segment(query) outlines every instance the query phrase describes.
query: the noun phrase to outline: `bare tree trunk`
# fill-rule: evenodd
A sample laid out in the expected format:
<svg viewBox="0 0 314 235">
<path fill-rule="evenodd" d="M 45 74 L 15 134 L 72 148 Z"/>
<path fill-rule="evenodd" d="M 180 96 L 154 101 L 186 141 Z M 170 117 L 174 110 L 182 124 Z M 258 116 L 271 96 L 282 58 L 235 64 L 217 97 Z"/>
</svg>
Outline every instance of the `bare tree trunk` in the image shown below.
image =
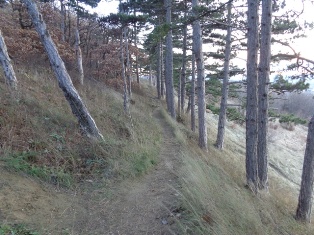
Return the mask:
<svg viewBox="0 0 314 235">
<path fill-rule="evenodd" d="M 195 131 L 195 99 L 195 56 L 193 52 L 192 55 L 192 74 L 191 89 L 190 93 L 191 99 L 191 129 L 194 133 Z"/>
<path fill-rule="evenodd" d="M 307 140 L 305 153 L 303 167 L 302 178 L 300 191 L 297 210 L 296 213 L 296 219 L 302 221 L 311 223 L 311 216 L 312 200 L 313 194 L 314 172 L 314 115 L 309 123 Z"/>
<path fill-rule="evenodd" d="M 258 135 L 257 148 L 258 170 L 258 183 L 259 189 L 264 190 L 268 190 L 268 161 L 267 138 L 268 114 L 268 102 L 269 82 L 270 70 L 271 48 L 271 32 L 272 10 L 272 0 L 263 0 L 262 3 L 261 35 L 260 56 L 258 79 L 259 83 L 258 88 Z"/>
<path fill-rule="evenodd" d="M 128 111 L 128 98 L 127 87 L 127 83 L 125 71 L 125 67 L 124 60 L 125 60 L 124 53 L 124 49 L 125 31 L 125 27 L 122 28 L 120 43 L 120 51 L 121 59 L 120 57 L 121 65 L 121 73 L 123 81 L 124 93 L 123 91 L 124 103 L 124 112 L 127 113 Z"/>
<path fill-rule="evenodd" d="M 227 6 L 228 13 L 227 20 L 228 27 L 227 29 L 226 42 L 225 53 L 224 70 L 222 90 L 222 94 L 220 108 L 218 127 L 217 139 L 215 144 L 218 149 L 222 149 L 223 148 L 224 138 L 226 119 L 226 111 L 227 107 L 228 93 L 229 69 L 231 50 L 231 36 L 232 32 L 231 21 L 231 12 L 232 4 L 230 1 Z"/>
<path fill-rule="evenodd" d="M 10 88 L 10 89 L 15 90 L 17 90 L 17 79 L 7 51 L 7 49 L 1 30 L 0 31 L 0 59 L 3 69 L 5 76 L 6 81 Z"/>
<path fill-rule="evenodd" d="M 177 92 L 178 96 L 178 103 L 177 101 L 178 107 L 178 116 L 181 116 L 181 80 L 179 77 L 178 81 L 179 79 L 178 83 L 179 81 L 178 86 L 178 94 Z"/>
<path fill-rule="evenodd" d="M 136 79 L 138 84 L 140 83 L 139 72 L 138 58 L 138 54 L 137 39 L 137 34 L 136 21 L 134 24 L 134 45 L 136 49 L 135 61 L 136 71 Z M 134 10 L 134 16 L 136 16 L 136 10 Z"/>
<path fill-rule="evenodd" d="M 70 105 L 73 114 L 77 117 L 82 133 L 90 138 L 94 138 L 103 140 L 103 137 L 99 131 L 94 121 L 73 85 L 70 77 L 65 67 L 64 63 L 60 57 L 57 50 L 55 45 L 46 27 L 46 25 L 41 14 L 39 12 L 35 3 L 31 0 L 21 0 L 26 6 L 31 17 L 33 23 L 41 41 L 43 44 L 46 51 L 51 64 L 52 68 L 56 75 L 60 87 L 64 93 L 65 96 Z"/>
<path fill-rule="evenodd" d="M 193 22 L 193 51 L 195 55 L 196 64 L 197 68 L 197 82 L 198 104 L 198 109 L 199 131 L 199 147 L 207 151 L 208 150 L 207 139 L 206 115 L 205 92 L 205 85 L 204 62 L 203 58 L 202 39 L 202 34 L 200 22 L 201 21 L 197 20 Z M 196 13 L 196 9 L 198 6 L 198 0 L 192 0 L 193 14 L 195 17 Z"/>
<path fill-rule="evenodd" d="M 150 63 L 149 68 L 149 83 L 151 87 L 152 85 L 152 67 Z"/>
<path fill-rule="evenodd" d="M 183 50 L 182 61 L 181 80 L 181 110 L 182 114 L 184 112 L 185 100 L 186 82 L 186 60 L 187 42 L 187 26 L 185 23 L 183 30 Z M 187 0 L 184 1 L 185 6 L 184 13 L 184 17 L 186 20 L 187 14 L 187 9 L 188 11 L 187 4 Z"/>
<path fill-rule="evenodd" d="M 247 184 L 250 189 L 255 193 L 257 192 L 257 150 L 257 107 L 258 103 L 257 98 L 257 68 L 258 46 L 258 13 L 259 1 L 253 0 L 248 0 L 248 27 L 247 54 L 247 95 L 246 118 L 246 174 Z"/>
<path fill-rule="evenodd" d="M 165 90 L 165 83 L 164 79 L 165 81 L 164 74 L 164 57 L 163 48 L 163 44 L 162 41 L 160 45 L 161 47 L 161 66 L 160 64 L 161 70 L 160 68 L 161 72 L 161 77 L 160 75 L 161 81 L 161 97 L 164 98 Z"/>
<path fill-rule="evenodd" d="M 126 78 L 127 76 L 128 90 L 128 94 L 131 99 L 132 96 L 132 89 L 131 85 L 132 85 L 131 77 L 131 73 L 130 58 L 129 46 L 128 35 L 128 29 L 126 26 L 125 31 L 125 44 L 127 60 L 126 63 L 127 71 Z"/>
<path fill-rule="evenodd" d="M 177 118 L 176 117 L 175 108 L 174 96 L 173 79 L 173 51 L 172 34 L 172 30 L 169 30 L 169 31 L 166 37 L 166 50 L 165 69 L 165 73 L 166 89 L 166 93 L 167 109 L 173 119 Z M 170 25 L 171 23 L 171 16 L 172 0 L 165 0 L 166 14 L 166 23 Z"/>
<path fill-rule="evenodd" d="M 61 10 L 60 12 L 61 16 L 61 26 L 60 24 L 61 32 L 61 39 L 64 43 L 65 41 L 65 11 L 64 0 L 60 0 L 60 4 Z"/>
<path fill-rule="evenodd" d="M 79 81 L 82 86 L 84 82 L 84 74 L 82 58 L 82 54 L 80 46 L 80 37 L 79 33 L 78 24 L 77 27 L 75 31 L 75 36 L 76 40 L 75 45 L 76 52 L 77 62 L 79 77 Z"/>
<path fill-rule="evenodd" d="M 161 41 L 159 40 L 157 47 L 157 79 L 156 83 L 157 93 L 158 99 L 161 99 L 161 73 L 162 75 L 161 68 L 161 63 L 162 65 L 161 56 Z"/>
</svg>

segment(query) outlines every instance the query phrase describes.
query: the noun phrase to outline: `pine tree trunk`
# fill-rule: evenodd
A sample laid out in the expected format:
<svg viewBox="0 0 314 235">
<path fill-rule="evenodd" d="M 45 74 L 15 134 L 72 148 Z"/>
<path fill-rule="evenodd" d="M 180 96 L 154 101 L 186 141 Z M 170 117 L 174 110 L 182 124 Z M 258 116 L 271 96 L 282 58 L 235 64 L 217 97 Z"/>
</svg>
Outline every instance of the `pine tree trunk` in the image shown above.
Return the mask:
<svg viewBox="0 0 314 235">
<path fill-rule="evenodd" d="M 76 44 L 75 42 L 76 48 L 75 46 L 76 52 L 77 62 L 79 77 L 79 81 L 82 86 L 84 82 L 84 74 L 82 58 L 82 54 L 80 46 L 80 38 L 78 26 L 77 27 L 75 31 Z"/>
<path fill-rule="evenodd" d="M 262 3 L 261 35 L 260 56 L 258 79 L 259 83 L 258 88 L 258 134 L 257 149 L 258 171 L 258 183 L 259 189 L 268 191 L 268 161 L 267 138 L 268 114 L 268 102 L 269 82 L 270 70 L 271 48 L 271 32 L 272 10 L 272 0 L 263 0 Z"/>
<path fill-rule="evenodd" d="M 203 58 L 202 39 L 202 34 L 200 22 L 201 21 L 197 20 L 193 22 L 193 51 L 195 55 L 196 64 L 197 70 L 197 83 L 198 105 L 198 110 L 199 132 L 199 146 L 203 149 L 208 150 L 207 141 L 207 135 L 206 118 L 205 89 L 205 85 L 204 62 Z M 198 0 L 192 0 L 193 13 L 196 17 L 196 9 L 198 6 Z"/>
<path fill-rule="evenodd" d="M 125 27 L 122 28 L 120 43 L 120 53 L 121 69 L 121 73 L 123 81 L 123 86 L 124 90 L 123 92 L 124 104 L 123 102 L 124 112 L 127 113 L 128 113 L 128 98 L 127 85 L 127 81 L 125 71 L 125 66 L 124 62 L 125 60 L 124 53 L 124 49 L 125 31 Z"/>
<path fill-rule="evenodd" d="M 225 57 L 224 66 L 224 70 L 221 101 L 218 125 L 218 130 L 216 144 L 215 144 L 218 149 L 223 149 L 224 138 L 226 119 L 226 111 L 227 107 L 228 93 L 229 69 L 231 50 L 231 36 L 232 32 L 231 21 L 231 12 L 232 4 L 230 1 L 227 6 L 228 13 L 227 18 L 227 23 L 228 25 L 226 38 Z"/>
<path fill-rule="evenodd" d="M 184 113 L 185 100 L 186 82 L 186 60 L 187 42 L 187 26 L 185 23 L 183 30 L 183 45 L 182 52 L 183 50 L 182 61 L 181 80 L 181 100 L 178 102 L 181 102 L 180 107 L 181 105 L 181 113 Z M 184 3 L 185 3 L 185 7 L 184 18 L 186 18 L 187 14 L 187 0 L 185 0 Z"/>
<path fill-rule="evenodd" d="M 61 23 L 60 27 L 61 31 L 61 39 L 64 43 L 65 41 L 65 9 L 64 0 L 60 0 L 60 4 L 61 10 L 60 12 L 61 16 Z"/>
<path fill-rule="evenodd" d="M 302 221 L 311 223 L 311 216 L 312 200 L 313 194 L 314 172 L 314 115 L 310 121 L 308 129 L 308 133 L 305 153 L 303 167 L 301 186 L 300 191 L 297 210 L 296 213 L 296 219 Z"/>
<path fill-rule="evenodd" d="M 165 92 L 165 85 L 164 70 L 164 56 L 163 49 L 163 45 L 162 41 L 160 45 L 161 47 L 160 51 L 161 53 L 161 66 L 160 64 L 161 69 L 160 67 L 161 74 L 160 78 L 161 80 L 160 79 L 161 85 L 161 97 L 164 98 Z"/>
<path fill-rule="evenodd" d="M 162 65 L 161 56 L 161 42 L 159 41 L 157 45 L 157 79 L 156 83 L 157 93 L 158 99 L 161 99 L 161 63 Z"/>
<path fill-rule="evenodd" d="M 137 32 L 136 23 L 134 23 L 134 44 L 136 51 L 135 58 L 136 74 L 136 79 L 138 84 L 140 83 L 139 72 L 138 58 L 138 54 L 137 39 Z M 136 11 L 134 8 L 134 16 L 136 16 Z"/>
<path fill-rule="evenodd" d="M 129 48 L 128 33 L 128 29 L 126 26 L 125 31 L 125 40 L 126 56 L 127 56 L 126 61 L 127 73 L 126 75 L 127 81 L 128 87 L 127 85 L 128 95 L 131 100 L 132 94 L 132 88 L 131 73 L 130 56 Z"/>
<path fill-rule="evenodd" d="M 10 89 L 15 90 L 17 90 L 17 79 L 7 51 L 7 49 L 1 30 L 0 31 L 0 57 L 1 65 L 2 65 L 5 76 L 6 81 L 10 88 Z"/>
<path fill-rule="evenodd" d="M 246 117 L 246 173 L 247 185 L 255 194 L 257 191 L 257 104 L 258 106 L 257 97 L 257 68 L 258 46 L 258 13 L 259 1 L 253 0 L 248 0 L 248 29 L 247 38 L 248 36 L 247 45 L 247 94 Z"/>
<path fill-rule="evenodd" d="M 152 67 L 150 63 L 149 68 L 149 85 L 152 86 Z"/>
<path fill-rule="evenodd" d="M 177 118 L 176 117 L 175 108 L 174 96 L 173 79 L 173 53 L 172 34 L 172 30 L 170 29 L 166 37 L 166 48 L 165 69 L 165 73 L 166 89 L 166 93 L 167 109 L 173 119 Z M 171 14 L 172 0 L 165 0 L 166 14 L 166 23 L 170 25 L 171 25 Z"/>
<path fill-rule="evenodd" d="M 41 41 L 43 44 L 46 51 L 51 64 L 52 68 L 55 73 L 58 80 L 59 85 L 71 107 L 73 114 L 77 117 L 82 133 L 90 138 L 94 138 L 103 140 L 103 137 L 99 131 L 94 121 L 73 85 L 70 77 L 65 67 L 64 63 L 60 57 L 57 50 L 55 45 L 47 29 L 42 16 L 39 12 L 35 3 L 31 0 L 21 0 L 26 6 L 31 17 L 33 23 Z"/>
<path fill-rule="evenodd" d="M 191 77 L 192 75 L 191 85 L 191 89 L 190 93 L 191 101 L 190 100 L 191 104 L 191 129 L 194 133 L 195 131 L 195 98 L 195 56 L 193 52 L 192 54 L 192 72 Z"/>
<path fill-rule="evenodd" d="M 178 103 L 177 101 L 178 107 L 178 114 L 177 114 L 180 118 L 181 114 L 181 79 L 177 79 L 179 80 L 178 83 L 179 81 L 178 86 L 178 94 L 177 92 L 178 98 Z"/>
</svg>

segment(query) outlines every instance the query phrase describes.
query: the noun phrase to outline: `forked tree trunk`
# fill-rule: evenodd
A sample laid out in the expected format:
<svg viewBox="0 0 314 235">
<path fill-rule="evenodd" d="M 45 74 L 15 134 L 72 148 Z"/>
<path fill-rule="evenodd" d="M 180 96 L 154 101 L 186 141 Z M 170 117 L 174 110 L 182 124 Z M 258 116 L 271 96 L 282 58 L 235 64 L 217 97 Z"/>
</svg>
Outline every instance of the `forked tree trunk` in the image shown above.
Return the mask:
<svg viewBox="0 0 314 235">
<path fill-rule="evenodd" d="M 170 29 L 166 37 L 166 48 L 165 69 L 165 73 L 166 89 L 166 93 L 167 109 L 173 119 L 177 118 L 176 117 L 175 108 L 174 96 L 173 77 L 173 51 L 172 34 L 172 30 Z M 165 0 L 166 14 L 166 23 L 171 26 L 171 16 L 172 0 Z"/>
<path fill-rule="evenodd" d="M 257 68 L 258 46 L 258 13 L 259 1 L 253 0 L 248 0 L 248 21 L 247 60 L 247 94 L 246 117 L 246 173 L 247 185 L 255 194 L 257 191 L 258 176 L 257 173 L 257 107 L 258 103 L 257 98 Z"/>
<path fill-rule="evenodd" d="M 197 20 L 193 22 L 193 51 L 195 55 L 196 64 L 197 68 L 197 83 L 198 105 L 198 110 L 199 132 L 199 147 L 207 151 L 208 150 L 207 139 L 206 115 L 205 92 L 205 82 L 204 65 L 202 45 L 202 34 L 200 22 L 201 21 Z M 197 13 L 198 0 L 192 0 L 193 14 L 195 17 Z"/>
<path fill-rule="evenodd" d="M 195 131 L 195 98 L 195 56 L 193 52 L 192 53 L 192 72 L 191 89 L 190 93 L 191 101 L 190 100 L 191 104 L 191 129 L 194 133 Z"/>
<path fill-rule="evenodd" d="M 302 178 L 300 191 L 297 210 L 296 213 L 296 219 L 302 221 L 307 222 L 311 222 L 311 216 L 312 200 L 313 194 L 314 172 L 314 115 L 309 123 L 307 140 L 305 153 L 303 167 Z"/>
<path fill-rule="evenodd" d="M 15 90 L 17 90 L 17 79 L 7 51 L 7 49 L 1 30 L 0 31 L 0 59 L 1 63 L 4 73 L 6 81 L 10 88 L 10 89 Z"/>
<path fill-rule="evenodd" d="M 82 133 L 90 138 L 94 138 L 103 140 L 103 137 L 97 127 L 94 120 L 89 113 L 86 107 L 72 83 L 71 79 L 65 67 L 64 63 L 60 57 L 57 50 L 55 45 L 46 27 L 46 25 L 41 14 L 39 12 L 35 3 L 31 0 L 21 0 L 26 6 L 39 37 L 44 46 L 51 64 L 53 70 L 57 78 L 60 87 L 64 93 L 65 97 L 69 103 L 73 113 L 77 117 Z"/>
<path fill-rule="evenodd" d="M 258 79 L 259 83 L 258 88 L 258 134 L 257 149 L 258 171 L 258 185 L 259 189 L 268 191 L 268 161 L 267 138 L 268 114 L 268 103 L 269 81 L 270 71 L 271 49 L 271 32 L 272 10 L 272 0 L 263 0 L 262 3 L 261 35 L 260 56 Z"/>
<path fill-rule="evenodd" d="M 226 42 L 225 53 L 224 70 L 221 101 L 220 108 L 218 127 L 217 139 L 215 144 L 218 149 L 222 149 L 223 147 L 225 130 L 226 118 L 226 113 L 228 96 L 228 92 L 229 70 L 230 61 L 231 49 L 231 35 L 232 31 L 231 22 L 231 12 L 232 4 L 230 1 L 227 6 L 228 13 L 227 20 L 228 27 L 227 29 Z"/>
<path fill-rule="evenodd" d="M 84 82 L 84 74 L 82 58 L 82 54 L 80 46 L 80 38 L 78 26 L 77 27 L 75 31 L 75 36 L 76 40 L 75 45 L 76 52 L 77 62 L 79 77 L 79 81 L 82 86 Z"/>
</svg>

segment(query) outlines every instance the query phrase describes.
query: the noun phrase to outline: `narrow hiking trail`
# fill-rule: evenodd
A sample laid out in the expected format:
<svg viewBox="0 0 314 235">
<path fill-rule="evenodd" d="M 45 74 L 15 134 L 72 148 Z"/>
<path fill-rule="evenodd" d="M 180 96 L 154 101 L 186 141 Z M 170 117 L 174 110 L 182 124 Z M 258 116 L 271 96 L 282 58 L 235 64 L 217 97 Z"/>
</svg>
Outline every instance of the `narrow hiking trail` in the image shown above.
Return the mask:
<svg viewBox="0 0 314 235">
<path fill-rule="evenodd" d="M 90 218 L 88 223 L 80 229 L 80 234 L 99 234 L 122 235 L 138 235 L 145 234 L 154 235 L 152 234 L 160 235 L 177 234 L 177 227 L 176 220 L 179 219 L 180 213 L 176 213 L 179 199 L 175 189 L 178 188 L 176 170 L 179 166 L 180 146 L 176 141 L 169 124 L 167 124 L 158 108 L 154 114 L 154 118 L 158 121 L 163 130 L 163 141 L 158 164 L 146 174 L 134 180 L 127 180 L 121 183 L 113 193 L 109 200 L 105 198 L 99 202 L 97 208 L 89 208 L 89 212 Z"/>
<path fill-rule="evenodd" d="M 144 175 L 135 179 L 128 179 L 109 188 L 94 182 L 90 183 L 86 182 L 87 188 L 83 186 L 67 192 L 50 185 L 31 178 L 22 173 L 18 174 L 6 170 L 0 161 L 0 218 L 3 223 L 10 222 L 26 224 L 30 226 L 34 225 L 35 230 L 39 229 L 40 234 L 57 234 L 86 235 L 139 235 L 143 234 L 158 235 L 179 234 L 177 221 L 180 217 L 179 206 L 179 196 L 176 190 L 179 186 L 176 172 L 180 166 L 180 146 L 176 141 L 172 129 L 161 114 L 161 110 L 157 107 L 153 116 L 160 125 L 163 131 L 163 136 L 160 154 L 157 164 Z"/>
</svg>

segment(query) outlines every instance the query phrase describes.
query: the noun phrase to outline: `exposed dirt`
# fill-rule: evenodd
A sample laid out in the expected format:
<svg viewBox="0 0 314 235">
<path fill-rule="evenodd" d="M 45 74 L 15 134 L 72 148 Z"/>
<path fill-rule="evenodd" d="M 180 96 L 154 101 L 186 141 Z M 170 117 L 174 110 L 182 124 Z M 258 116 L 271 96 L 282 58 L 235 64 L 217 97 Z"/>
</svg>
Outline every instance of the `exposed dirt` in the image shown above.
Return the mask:
<svg viewBox="0 0 314 235">
<path fill-rule="evenodd" d="M 178 194 L 176 194 L 177 182 L 176 169 L 179 165 L 178 156 L 180 152 L 180 146 L 176 143 L 172 132 L 158 109 L 153 115 L 163 128 L 163 144 L 158 164 L 145 175 L 135 180 L 128 180 L 124 181 L 111 190 L 97 187 L 91 182 L 86 182 L 93 186 L 83 187 L 75 192 L 61 192 L 25 176 L 8 172 L 1 166 L 0 179 L 0 220 L 34 225 L 34 227 L 45 234 L 103 234 L 118 235 L 126 234 L 130 235 L 145 234 L 177 234 L 176 222 L 180 215 L 174 212 L 178 203 Z"/>
</svg>

